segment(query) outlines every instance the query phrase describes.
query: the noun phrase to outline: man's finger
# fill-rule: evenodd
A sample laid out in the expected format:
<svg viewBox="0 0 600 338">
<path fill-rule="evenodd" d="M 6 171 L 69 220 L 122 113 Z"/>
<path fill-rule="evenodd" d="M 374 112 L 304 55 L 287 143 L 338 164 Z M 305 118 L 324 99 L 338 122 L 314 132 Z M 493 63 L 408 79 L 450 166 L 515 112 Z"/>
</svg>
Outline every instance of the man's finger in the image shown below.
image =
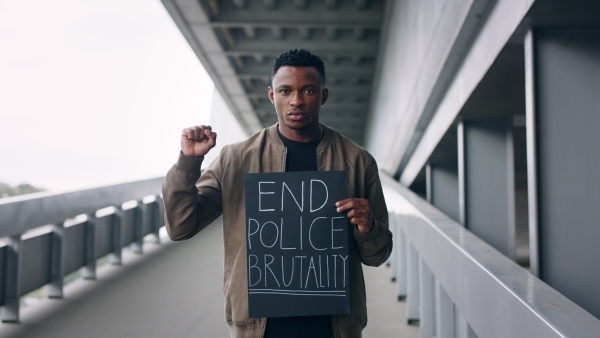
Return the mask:
<svg viewBox="0 0 600 338">
<path fill-rule="evenodd" d="M 190 140 L 194 140 L 194 129 L 192 128 L 187 128 L 186 130 L 186 134 L 185 136 Z"/>
<path fill-rule="evenodd" d="M 348 212 L 347 217 L 352 218 L 367 218 L 368 214 L 368 211 L 366 210 L 353 209 Z"/>
<path fill-rule="evenodd" d="M 215 146 L 216 145 L 217 133 L 213 132 L 209 132 L 207 135 L 208 139 L 208 144 L 211 148 Z"/>
<path fill-rule="evenodd" d="M 202 125 L 198 125 L 193 127 L 185 128 L 182 132 L 182 136 L 184 136 L 191 140 L 198 142 L 200 142 L 208 139 L 208 137 L 212 130 L 211 126 Z"/>
<path fill-rule="evenodd" d="M 336 203 L 337 209 L 338 212 L 342 212 L 348 210 L 356 208 L 361 209 L 369 208 L 368 205 L 368 201 L 365 199 L 345 199 L 347 200 L 343 200 Z"/>
<path fill-rule="evenodd" d="M 194 141 L 196 138 L 195 133 L 196 135 L 196 127 L 192 127 L 188 128 L 188 132 L 187 135 L 188 139 Z"/>
<path fill-rule="evenodd" d="M 204 141 L 209 140 L 211 132 L 212 132 L 212 127 L 209 125 L 201 125 L 200 127 L 198 141 Z"/>
<path fill-rule="evenodd" d="M 366 226 L 368 224 L 368 220 L 364 218 L 351 218 L 350 221 L 350 223 L 358 226 Z"/>
<path fill-rule="evenodd" d="M 201 125 L 203 126 L 196 126 L 194 129 L 194 140 L 197 141 L 203 141 L 205 137 L 204 133 L 205 127 L 205 126 Z"/>
<path fill-rule="evenodd" d="M 357 202 L 364 205 L 368 205 L 369 204 L 367 199 L 359 198 L 350 198 L 348 199 L 347 199 L 336 202 L 336 206 L 339 207 L 346 204 L 354 202 Z"/>
</svg>

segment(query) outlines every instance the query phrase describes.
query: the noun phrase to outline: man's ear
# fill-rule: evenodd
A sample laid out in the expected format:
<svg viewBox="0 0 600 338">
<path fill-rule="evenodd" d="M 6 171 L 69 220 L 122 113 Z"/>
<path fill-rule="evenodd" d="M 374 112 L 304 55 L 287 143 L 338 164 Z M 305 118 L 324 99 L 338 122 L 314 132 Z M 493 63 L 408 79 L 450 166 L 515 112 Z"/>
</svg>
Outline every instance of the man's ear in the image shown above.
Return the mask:
<svg viewBox="0 0 600 338">
<path fill-rule="evenodd" d="M 323 105 L 327 102 L 328 96 L 328 92 L 329 94 L 328 88 L 323 88 L 322 93 L 322 100 L 321 105 Z"/>
<path fill-rule="evenodd" d="M 273 105 L 274 102 L 274 94 L 273 89 L 270 85 L 268 88 L 268 95 L 269 99 Z"/>
</svg>

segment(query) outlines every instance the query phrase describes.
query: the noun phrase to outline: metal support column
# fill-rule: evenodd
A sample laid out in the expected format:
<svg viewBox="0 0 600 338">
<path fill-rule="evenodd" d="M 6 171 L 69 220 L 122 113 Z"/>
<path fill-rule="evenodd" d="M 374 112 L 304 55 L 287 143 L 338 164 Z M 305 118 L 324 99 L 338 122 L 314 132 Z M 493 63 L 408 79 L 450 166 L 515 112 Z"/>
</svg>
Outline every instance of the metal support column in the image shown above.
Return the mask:
<svg viewBox="0 0 600 338">
<path fill-rule="evenodd" d="M 537 179 L 537 143 L 536 122 L 535 113 L 536 109 L 534 93 L 535 84 L 534 73 L 534 57 L 533 34 L 531 30 L 527 30 L 524 41 L 525 63 L 526 105 L 526 128 L 527 150 L 527 179 L 528 201 L 528 208 L 529 212 L 528 219 L 529 228 L 530 268 L 531 273 L 540 278 L 539 263 L 538 209 L 537 202 L 538 198 Z"/>
<path fill-rule="evenodd" d="M 431 163 L 427 163 L 425 167 L 425 173 L 426 179 L 425 177 L 426 183 L 426 198 L 427 202 L 432 203 L 433 197 L 433 193 L 432 189 L 433 189 L 432 171 L 432 167 Z"/>
<path fill-rule="evenodd" d="M 465 143 L 464 122 L 460 121 L 457 126 L 457 140 L 458 174 L 458 222 L 464 227 L 466 224 L 466 192 L 465 188 L 466 184 L 465 181 L 466 177 L 465 170 Z"/>
</svg>

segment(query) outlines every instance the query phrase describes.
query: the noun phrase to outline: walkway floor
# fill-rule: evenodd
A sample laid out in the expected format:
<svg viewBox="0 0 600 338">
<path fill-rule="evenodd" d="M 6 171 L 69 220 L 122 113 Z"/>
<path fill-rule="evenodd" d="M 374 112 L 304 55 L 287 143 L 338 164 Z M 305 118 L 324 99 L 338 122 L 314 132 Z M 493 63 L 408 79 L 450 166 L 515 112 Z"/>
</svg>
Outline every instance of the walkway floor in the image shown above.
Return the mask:
<svg viewBox="0 0 600 338">
<path fill-rule="evenodd" d="M 0 323 L 0 337 L 43 337 L 47 338 L 80 337 L 108 337 L 112 338 L 139 337 L 229 337 L 229 331 L 224 319 L 222 287 L 222 234 L 220 225 L 215 223 L 194 238 L 185 242 L 174 243 L 166 239 L 162 245 L 145 244 L 145 255 L 137 255 L 127 252 L 123 253 L 123 266 L 104 266 L 99 268 L 96 280 L 78 280 L 65 287 L 65 297 L 61 299 L 46 299 L 37 304 L 21 310 L 21 324 Z M 406 337 L 418 337 L 418 327 L 404 325 L 404 303 L 396 302 L 394 294 L 394 284 L 390 283 L 389 270 L 385 267 L 373 268 L 365 267 L 369 315 L 369 324 L 362 335 L 367 338 Z"/>
</svg>

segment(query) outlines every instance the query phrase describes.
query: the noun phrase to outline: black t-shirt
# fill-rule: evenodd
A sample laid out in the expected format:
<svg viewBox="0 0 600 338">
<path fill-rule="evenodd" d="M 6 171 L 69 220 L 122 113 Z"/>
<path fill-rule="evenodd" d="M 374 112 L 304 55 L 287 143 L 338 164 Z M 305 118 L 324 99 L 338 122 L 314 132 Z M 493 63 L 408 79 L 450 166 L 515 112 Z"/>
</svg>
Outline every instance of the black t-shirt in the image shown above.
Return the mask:
<svg viewBox="0 0 600 338">
<path fill-rule="evenodd" d="M 264 338 L 303 338 L 307 337 L 316 338 L 329 338 L 333 337 L 331 319 L 331 315 L 322 315 L 318 316 L 277 317 L 267 318 L 267 321 Z M 317 153 L 316 151 L 320 140 L 312 142 L 299 142 L 287 139 L 279 132 L 279 136 L 287 148 L 286 163 L 286 172 L 299 171 L 318 171 Z"/>
</svg>

